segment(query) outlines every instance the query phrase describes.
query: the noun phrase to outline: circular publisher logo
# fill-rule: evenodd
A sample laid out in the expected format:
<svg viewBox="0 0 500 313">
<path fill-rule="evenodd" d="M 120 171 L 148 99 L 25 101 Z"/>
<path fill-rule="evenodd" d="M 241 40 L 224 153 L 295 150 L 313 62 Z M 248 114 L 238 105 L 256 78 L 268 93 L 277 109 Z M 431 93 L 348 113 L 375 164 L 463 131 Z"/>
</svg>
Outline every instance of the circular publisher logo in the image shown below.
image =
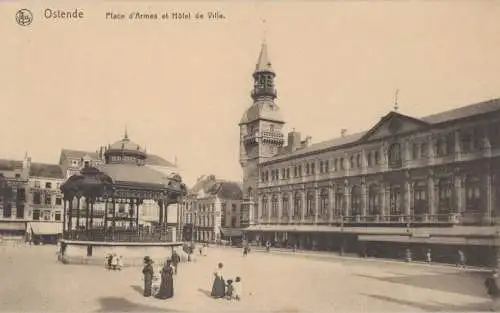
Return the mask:
<svg viewBox="0 0 500 313">
<path fill-rule="evenodd" d="M 27 9 L 22 9 L 16 12 L 16 22 L 21 26 L 27 26 L 31 24 L 33 20 L 33 15 L 31 11 Z"/>
</svg>

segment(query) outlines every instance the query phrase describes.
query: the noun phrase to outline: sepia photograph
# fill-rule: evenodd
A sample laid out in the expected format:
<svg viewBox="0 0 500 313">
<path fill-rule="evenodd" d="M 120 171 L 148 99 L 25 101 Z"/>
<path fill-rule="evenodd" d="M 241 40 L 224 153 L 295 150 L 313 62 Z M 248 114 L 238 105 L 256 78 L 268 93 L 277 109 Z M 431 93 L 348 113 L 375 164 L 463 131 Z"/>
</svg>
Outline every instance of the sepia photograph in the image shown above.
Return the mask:
<svg viewBox="0 0 500 313">
<path fill-rule="evenodd" d="M 352 312 L 500 312 L 500 0 L 425 1 L 325 1 L 180 1 L 158 0 L 46 1 L 0 0 L 0 312 L 181 312 L 266 312 L 277 313 Z"/>
</svg>

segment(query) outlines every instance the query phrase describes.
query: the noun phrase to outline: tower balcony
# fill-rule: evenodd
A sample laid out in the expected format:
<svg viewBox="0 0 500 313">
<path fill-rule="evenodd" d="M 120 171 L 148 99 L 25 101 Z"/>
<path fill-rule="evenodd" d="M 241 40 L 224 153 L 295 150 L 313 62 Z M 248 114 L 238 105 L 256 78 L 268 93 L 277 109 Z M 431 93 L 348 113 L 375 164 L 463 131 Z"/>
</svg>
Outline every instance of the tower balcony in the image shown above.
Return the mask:
<svg viewBox="0 0 500 313">
<path fill-rule="evenodd" d="M 257 132 L 253 134 L 244 136 L 244 140 L 245 144 L 248 144 L 257 143 L 261 141 L 263 142 L 272 143 L 280 145 L 284 144 L 284 136 L 282 133 L 275 131 L 265 131 L 261 132 Z"/>
</svg>

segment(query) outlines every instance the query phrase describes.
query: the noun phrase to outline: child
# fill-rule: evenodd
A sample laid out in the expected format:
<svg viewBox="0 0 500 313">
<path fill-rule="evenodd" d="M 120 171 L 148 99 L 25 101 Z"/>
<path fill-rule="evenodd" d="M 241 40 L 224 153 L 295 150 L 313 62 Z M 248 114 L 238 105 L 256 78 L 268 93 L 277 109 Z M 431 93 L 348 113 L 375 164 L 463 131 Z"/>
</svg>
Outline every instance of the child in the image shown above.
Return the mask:
<svg viewBox="0 0 500 313">
<path fill-rule="evenodd" d="M 234 289 L 232 284 L 233 282 L 234 281 L 230 279 L 227 281 L 226 292 L 226 297 L 229 301 L 230 300 L 233 298 L 233 293 Z"/>
<path fill-rule="evenodd" d="M 242 291 L 241 279 L 239 276 L 235 278 L 235 282 L 232 286 L 232 294 L 233 298 L 239 301 L 241 299 Z"/>
</svg>

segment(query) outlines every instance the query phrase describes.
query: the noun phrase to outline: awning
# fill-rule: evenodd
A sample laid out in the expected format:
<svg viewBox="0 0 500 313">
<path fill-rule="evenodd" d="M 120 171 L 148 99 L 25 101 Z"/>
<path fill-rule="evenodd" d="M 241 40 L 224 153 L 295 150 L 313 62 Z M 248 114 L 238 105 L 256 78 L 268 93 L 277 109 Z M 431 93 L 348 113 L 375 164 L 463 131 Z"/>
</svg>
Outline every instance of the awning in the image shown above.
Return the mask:
<svg viewBox="0 0 500 313">
<path fill-rule="evenodd" d="M 238 229 L 224 228 L 220 228 L 221 233 L 225 236 L 228 237 L 235 237 L 242 236 L 243 234 L 242 230 Z"/>
<path fill-rule="evenodd" d="M 412 237 L 408 236 L 366 235 L 359 235 L 358 238 L 359 241 L 377 242 L 389 242 L 412 243 L 437 244 L 456 245 L 468 245 L 491 246 L 495 246 L 495 240 L 488 238 L 476 238 L 454 237 L 446 237 L 442 236 L 430 237 Z"/>
<path fill-rule="evenodd" d="M 62 223 L 58 222 L 29 222 L 26 231 L 30 231 L 35 235 L 52 235 L 61 234 L 62 232 Z"/>
<path fill-rule="evenodd" d="M 23 230 L 23 232 L 26 228 L 26 224 L 23 222 L 13 222 L 7 221 L 9 222 L 1 222 L 0 225 L 0 230 Z"/>
</svg>

